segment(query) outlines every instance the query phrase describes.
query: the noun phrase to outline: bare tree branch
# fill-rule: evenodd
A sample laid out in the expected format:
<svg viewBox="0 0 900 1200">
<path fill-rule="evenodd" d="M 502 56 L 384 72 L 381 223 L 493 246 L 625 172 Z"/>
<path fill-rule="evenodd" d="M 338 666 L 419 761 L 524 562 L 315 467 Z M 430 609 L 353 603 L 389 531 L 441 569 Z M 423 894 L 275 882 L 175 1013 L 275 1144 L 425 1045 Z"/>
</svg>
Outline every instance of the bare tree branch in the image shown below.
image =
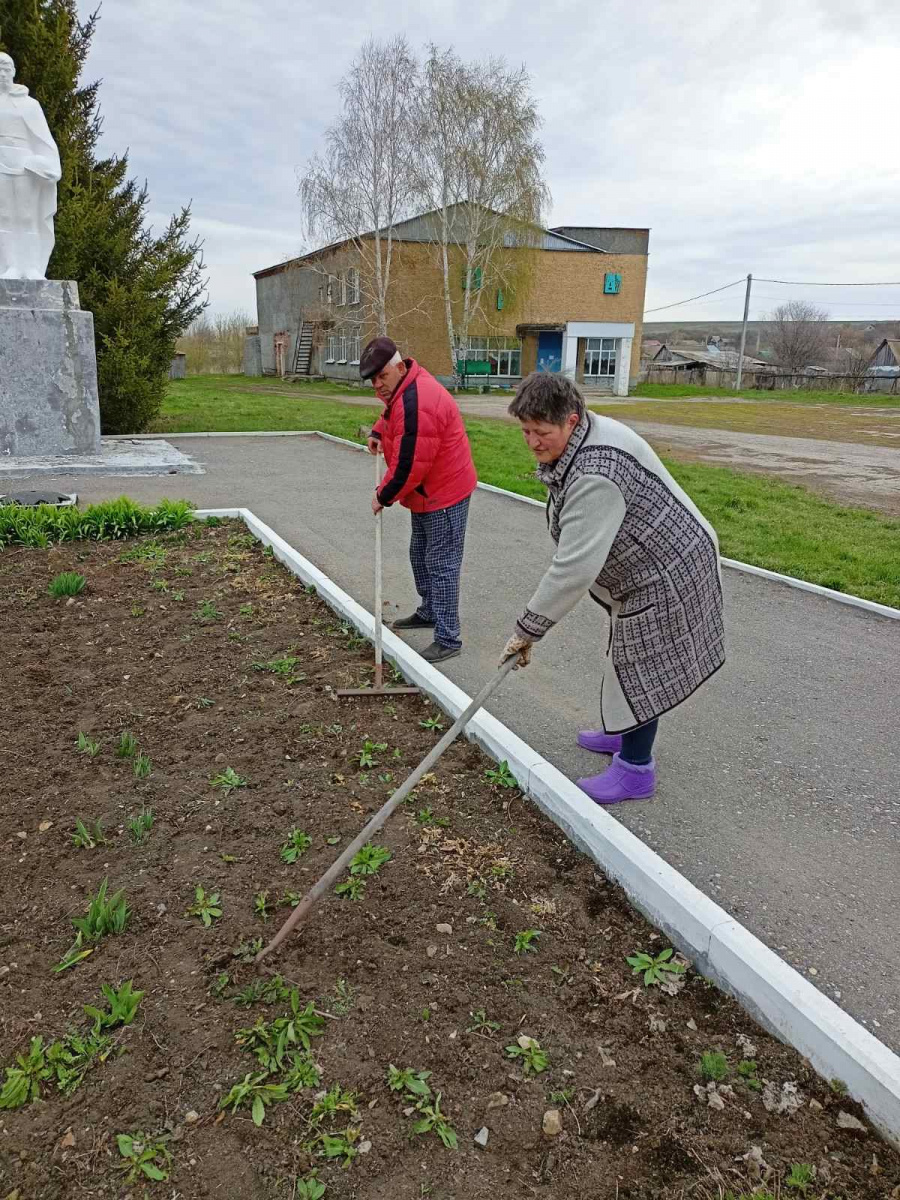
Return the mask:
<svg viewBox="0 0 900 1200">
<path fill-rule="evenodd" d="M 309 236 L 331 243 L 350 242 L 358 253 L 360 288 L 364 290 L 380 333 L 387 332 L 394 226 L 412 212 L 412 189 L 407 165 L 412 138 L 414 101 L 418 68 L 405 38 L 399 36 L 388 42 L 367 41 L 339 86 L 343 112 L 326 133 L 326 149 L 312 158 L 301 175 L 299 190 Z"/>
<path fill-rule="evenodd" d="M 776 362 L 794 373 L 802 372 L 808 366 L 821 364 L 828 351 L 828 312 L 806 301 L 791 301 L 776 308 L 766 319 L 774 324 L 771 337 Z"/>
</svg>

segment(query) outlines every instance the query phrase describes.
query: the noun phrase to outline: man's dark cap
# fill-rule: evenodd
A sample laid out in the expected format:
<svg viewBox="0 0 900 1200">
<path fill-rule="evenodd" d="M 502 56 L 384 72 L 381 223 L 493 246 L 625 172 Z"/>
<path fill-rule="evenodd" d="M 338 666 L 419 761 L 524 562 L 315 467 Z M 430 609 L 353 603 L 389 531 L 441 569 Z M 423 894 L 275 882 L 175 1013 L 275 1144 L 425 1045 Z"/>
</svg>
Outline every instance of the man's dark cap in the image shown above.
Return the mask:
<svg viewBox="0 0 900 1200">
<path fill-rule="evenodd" d="M 397 348 L 393 340 L 385 336 L 379 336 L 370 341 L 363 351 L 360 359 L 359 370 L 361 379 L 368 380 L 378 374 L 397 352 Z"/>
</svg>

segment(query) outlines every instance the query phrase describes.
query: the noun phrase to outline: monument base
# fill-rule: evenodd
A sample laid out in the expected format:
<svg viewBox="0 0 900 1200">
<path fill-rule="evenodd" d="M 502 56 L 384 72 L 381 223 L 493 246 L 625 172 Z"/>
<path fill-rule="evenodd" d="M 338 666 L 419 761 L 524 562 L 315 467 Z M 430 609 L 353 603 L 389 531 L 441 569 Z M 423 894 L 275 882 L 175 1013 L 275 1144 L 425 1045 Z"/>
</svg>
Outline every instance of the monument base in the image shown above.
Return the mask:
<svg viewBox="0 0 900 1200">
<path fill-rule="evenodd" d="M 93 315 L 80 309 L 77 284 L 70 281 L 0 279 L 0 456 L 7 458 L 58 455 L 95 455 L 100 451 L 100 420 Z"/>
</svg>

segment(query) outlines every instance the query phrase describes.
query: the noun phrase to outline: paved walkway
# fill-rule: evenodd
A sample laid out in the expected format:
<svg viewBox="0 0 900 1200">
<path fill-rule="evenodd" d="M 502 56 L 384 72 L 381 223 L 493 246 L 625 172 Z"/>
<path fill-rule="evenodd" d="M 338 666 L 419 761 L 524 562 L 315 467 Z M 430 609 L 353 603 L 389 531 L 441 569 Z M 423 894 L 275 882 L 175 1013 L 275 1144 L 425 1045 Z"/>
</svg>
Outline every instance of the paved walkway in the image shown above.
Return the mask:
<svg viewBox="0 0 900 1200">
<path fill-rule="evenodd" d="M 723 670 L 691 700 L 663 720 L 658 746 L 662 785 L 654 802 L 617 810 L 619 819 L 895 1049 L 900 1051 L 900 1003 L 897 980 L 900 957 L 900 740 L 896 729 L 900 682 L 900 629 L 897 622 L 728 569 L 725 574 L 730 659 Z M 246 436 L 169 440 L 206 464 L 207 474 L 164 479 L 41 479 L 90 501 L 127 493 L 141 500 L 183 496 L 205 507 L 248 506 L 365 605 L 371 607 L 371 459 L 353 450 L 314 439 Z M 464 656 L 446 664 L 446 673 L 471 695 L 489 674 L 512 625 L 551 554 L 541 509 L 479 490 L 473 504 L 463 581 Z M 604 762 L 574 747 L 574 731 L 595 721 L 600 653 L 606 642 L 603 616 L 585 601 L 537 650 L 531 667 L 513 676 L 490 710 L 573 778 L 597 769 Z M 406 512 L 391 510 L 385 520 L 387 617 L 408 612 L 415 598 L 405 553 L 409 522 Z M 412 644 L 424 646 L 428 636 L 412 635 Z"/>
</svg>

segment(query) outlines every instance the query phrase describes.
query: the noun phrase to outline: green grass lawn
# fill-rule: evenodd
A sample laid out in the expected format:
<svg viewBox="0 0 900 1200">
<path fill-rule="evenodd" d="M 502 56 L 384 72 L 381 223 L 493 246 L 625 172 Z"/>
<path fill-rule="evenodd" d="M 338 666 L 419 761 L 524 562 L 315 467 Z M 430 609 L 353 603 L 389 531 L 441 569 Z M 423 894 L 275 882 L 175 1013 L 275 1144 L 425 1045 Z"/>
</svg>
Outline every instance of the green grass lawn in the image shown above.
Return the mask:
<svg viewBox="0 0 900 1200">
<path fill-rule="evenodd" d="M 770 401 L 785 404 L 832 404 L 859 407 L 900 407 L 900 394 L 873 393 L 864 395 L 820 390 L 766 390 L 742 389 L 740 393 L 721 387 L 673 384 L 639 383 L 630 392 L 630 396 L 655 399 L 711 398 L 733 398 L 737 395 L 744 399 L 762 402 Z"/>
<path fill-rule="evenodd" d="M 870 511 L 839 506 L 817 496 L 806 489 L 720 467 L 666 461 L 666 465 L 716 527 L 723 555 L 900 608 L 900 522 Z M 268 380 L 269 388 L 233 377 L 201 377 L 170 383 L 167 401 L 152 429 L 163 433 L 193 432 L 315 429 L 360 442 L 359 426 L 372 423 L 381 406 L 351 406 L 305 394 L 313 385 L 293 387 Z M 546 491 L 534 478 L 534 462 L 515 425 L 500 420 L 466 417 L 466 423 L 480 480 L 543 501 Z"/>
</svg>

